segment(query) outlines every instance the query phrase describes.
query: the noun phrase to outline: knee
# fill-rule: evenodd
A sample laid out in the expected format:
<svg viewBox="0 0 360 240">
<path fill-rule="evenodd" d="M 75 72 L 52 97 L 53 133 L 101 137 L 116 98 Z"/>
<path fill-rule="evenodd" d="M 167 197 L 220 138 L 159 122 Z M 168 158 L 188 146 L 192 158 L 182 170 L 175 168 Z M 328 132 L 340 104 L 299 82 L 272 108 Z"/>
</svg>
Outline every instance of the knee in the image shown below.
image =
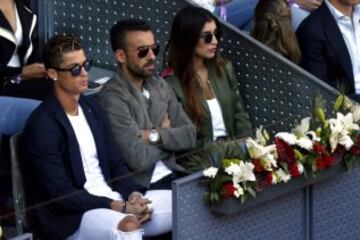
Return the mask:
<svg viewBox="0 0 360 240">
<path fill-rule="evenodd" d="M 118 226 L 118 230 L 122 231 L 123 232 L 130 232 L 135 231 L 139 229 L 140 229 L 141 225 L 140 223 L 135 216 L 127 216 L 119 222 Z"/>
</svg>

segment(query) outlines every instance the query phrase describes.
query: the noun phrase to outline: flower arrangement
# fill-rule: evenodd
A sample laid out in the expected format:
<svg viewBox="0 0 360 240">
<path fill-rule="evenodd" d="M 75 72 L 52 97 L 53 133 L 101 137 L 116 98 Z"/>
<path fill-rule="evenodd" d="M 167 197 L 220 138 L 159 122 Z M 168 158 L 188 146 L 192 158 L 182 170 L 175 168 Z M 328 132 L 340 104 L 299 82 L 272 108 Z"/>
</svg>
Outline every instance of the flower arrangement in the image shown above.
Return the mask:
<svg viewBox="0 0 360 240">
<path fill-rule="evenodd" d="M 360 104 L 353 104 L 345 95 L 341 95 L 335 100 L 334 109 L 336 117 L 330 118 L 325 117 L 324 107 L 325 102 L 319 95 L 315 99 L 312 115 L 301 120 L 291 132 L 280 132 L 275 134 L 273 143 L 269 144 L 270 138 L 266 130 L 261 127 L 256 130 L 255 138 L 249 138 L 241 145 L 245 145 L 237 156 L 229 158 L 223 152 L 221 161 L 202 171 L 209 189 L 205 194 L 205 201 L 216 202 L 229 198 L 238 198 L 243 202 L 251 196 L 255 197 L 256 193 L 269 186 L 281 183 L 285 183 L 292 179 L 303 175 L 307 178 L 307 171 L 316 176 L 322 170 L 343 162 L 347 168 L 351 167 L 353 162 L 360 156 L 360 128 L 358 124 L 360 117 Z M 240 147 L 240 143 L 238 142 L 231 147 Z"/>
</svg>

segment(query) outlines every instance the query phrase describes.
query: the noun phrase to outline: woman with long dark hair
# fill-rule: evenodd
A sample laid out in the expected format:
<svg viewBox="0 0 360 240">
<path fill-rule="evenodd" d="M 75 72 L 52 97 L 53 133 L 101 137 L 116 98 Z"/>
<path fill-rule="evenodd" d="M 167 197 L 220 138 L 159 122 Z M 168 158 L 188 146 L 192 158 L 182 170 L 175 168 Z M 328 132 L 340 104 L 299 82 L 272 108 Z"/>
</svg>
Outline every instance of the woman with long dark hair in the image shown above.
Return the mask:
<svg viewBox="0 0 360 240">
<path fill-rule="evenodd" d="M 224 139 L 245 136 L 251 134 L 251 125 L 239 94 L 237 82 L 232 64 L 218 56 L 218 52 L 220 36 L 220 27 L 216 18 L 208 11 L 201 8 L 191 6 L 183 9 L 176 15 L 172 25 L 170 36 L 167 46 L 166 65 L 163 75 L 172 87 L 187 113 L 197 127 L 197 131 L 198 147 L 204 147 L 214 141 Z"/>
<path fill-rule="evenodd" d="M 260 0 L 257 5 L 255 11 L 255 24 L 253 32 L 251 34 L 253 37 L 272 49 L 277 52 L 294 62 L 299 64 L 301 57 L 301 53 L 296 36 L 292 29 L 291 11 L 287 0 Z"/>
</svg>

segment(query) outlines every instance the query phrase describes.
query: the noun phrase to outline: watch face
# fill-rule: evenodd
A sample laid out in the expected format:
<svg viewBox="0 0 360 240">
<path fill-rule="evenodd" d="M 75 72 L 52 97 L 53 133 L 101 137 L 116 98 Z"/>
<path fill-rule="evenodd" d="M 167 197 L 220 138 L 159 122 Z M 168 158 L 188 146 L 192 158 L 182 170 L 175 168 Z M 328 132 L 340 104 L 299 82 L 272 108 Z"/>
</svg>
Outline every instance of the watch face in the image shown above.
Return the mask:
<svg viewBox="0 0 360 240">
<path fill-rule="evenodd" d="M 152 143 L 158 142 L 160 137 L 158 131 L 154 130 L 151 130 L 149 136 L 149 138 L 150 142 L 154 142 Z"/>
</svg>

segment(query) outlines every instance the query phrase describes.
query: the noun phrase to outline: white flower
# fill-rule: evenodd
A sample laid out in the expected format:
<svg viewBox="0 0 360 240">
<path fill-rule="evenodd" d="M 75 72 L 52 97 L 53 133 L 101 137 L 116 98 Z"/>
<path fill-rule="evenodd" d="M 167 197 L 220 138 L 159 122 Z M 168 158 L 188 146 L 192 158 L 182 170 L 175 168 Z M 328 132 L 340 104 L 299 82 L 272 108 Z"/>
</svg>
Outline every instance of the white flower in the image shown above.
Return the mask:
<svg viewBox="0 0 360 240">
<path fill-rule="evenodd" d="M 360 119 L 360 105 L 358 104 L 356 104 L 351 107 L 351 111 L 353 115 L 353 120 L 354 122 L 358 122 Z"/>
<path fill-rule="evenodd" d="M 320 137 L 318 137 L 315 131 L 309 131 L 305 134 L 313 141 L 317 141 L 319 142 L 321 141 Z"/>
<path fill-rule="evenodd" d="M 278 133 L 274 136 L 276 137 L 283 140 L 284 141 L 290 145 L 292 145 L 296 144 L 296 136 L 294 134 L 285 132 L 282 132 Z"/>
<path fill-rule="evenodd" d="M 282 182 L 286 182 L 285 183 L 291 179 L 291 175 L 285 172 L 284 170 L 280 169 L 278 170 L 274 173 L 273 174 L 273 178 L 272 183 L 275 184 Z"/>
<path fill-rule="evenodd" d="M 267 140 L 269 137 L 267 132 L 264 128 L 263 130 L 263 126 L 260 126 L 260 128 L 257 128 L 255 133 L 255 137 L 256 137 L 255 141 L 261 145 L 265 145 Z"/>
<path fill-rule="evenodd" d="M 313 146 L 313 142 L 307 137 L 303 137 L 301 138 L 296 140 L 296 145 L 300 146 L 302 148 L 307 150 L 311 150 Z"/>
<path fill-rule="evenodd" d="M 275 169 L 277 166 L 277 162 L 274 156 L 275 155 L 269 154 L 268 154 L 266 155 L 265 156 L 261 158 L 261 162 L 263 166 L 263 168 L 267 171 L 272 171 L 274 166 Z"/>
<path fill-rule="evenodd" d="M 350 137 L 349 135 L 352 130 L 359 130 L 359 125 L 353 123 L 353 117 L 352 113 L 349 113 L 344 116 L 342 113 L 337 113 L 337 118 L 335 119 L 333 118 L 329 120 L 329 123 L 331 131 L 330 139 L 329 139 L 332 152 L 335 150 L 338 144 L 342 145 L 348 150 L 350 149 L 353 144 L 353 142 Z"/>
<path fill-rule="evenodd" d="M 238 198 L 243 195 L 244 195 L 244 190 L 238 183 L 234 183 L 234 189 L 235 187 L 234 195 L 237 199 Z"/>
<path fill-rule="evenodd" d="M 204 170 L 203 173 L 204 176 L 210 178 L 215 178 L 216 175 L 218 171 L 218 168 L 214 167 L 209 167 L 209 168 Z"/>
<path fill-rule="evenodd" d="M 233 176 L 233 181 L 234 183 L 238 183 L 248 181 L 257 181 L 253 172 L 254 166 L 253 164 L 248 162 L 244 163 L 243 161 L 239 161 L 241 162 L 238 164 L 231 163 L 229 167 L 225 168 L 225 172 Z"/>
<path fill-rule="evenodd" d="M 246 141 L 246 145 L 250 156 L 254 159 L 259 159 L 265 155 L 272 152 L 276 151 L 276 145 L 272 144 L 274 145 L 264 146 L 259 144 L 254 140 L 252 138 L 248 138 Z"/>
<path fill-rule="evenodd" d="M 302 163 L 298 162 L 297 165 L 298 170 L 301 175 L 304 171 L 304 167 Z"/>
<path fill-rule="evenodd" d="M 310 125 L 311 117 L 307 117 L 302 119 L 300 124 L 296 126 L 294 130 L 293 131 L 298 137 L 302 137 L 309 131 Z"/>
</svg>

